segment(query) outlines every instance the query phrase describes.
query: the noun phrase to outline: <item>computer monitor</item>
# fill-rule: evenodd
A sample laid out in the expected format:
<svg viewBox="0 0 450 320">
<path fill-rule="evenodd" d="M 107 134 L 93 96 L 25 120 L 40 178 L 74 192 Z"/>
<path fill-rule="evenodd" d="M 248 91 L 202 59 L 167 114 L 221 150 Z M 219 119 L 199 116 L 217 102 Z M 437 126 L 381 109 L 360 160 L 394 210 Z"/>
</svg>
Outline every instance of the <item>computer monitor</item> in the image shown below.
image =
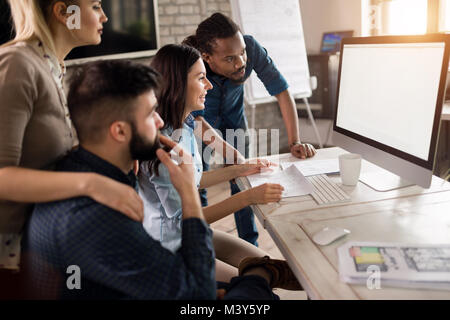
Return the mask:
<svg viewBox="0 0 450 320">
<path fill-rule="evenodd" d="M 351 38 L 344 39 L 341 46 L 340 66 L 338 76 L 337 102 L 334 125 L 333 143 L 348 151 L 362 154 L 363 158 L 389 171 L 362 174 L 359 180 L 380 191 L 386 191 L 413 184 L 426 188 L 430 187 L 443 103 L 449 58 L 450 42 L 450 35 L 436 34 L 437 35 Z"/>
<path fill-rule="evenodd" d="M 327 32 L 323 33 L 320 52 L 323 53 L 333 54 L 340 51 L 341 44 L 342 39 L 349 37 L 352 37 L 354 32 L 353 30 L 348 30 L 350 31 L 345 31 Z"/>
</svg>

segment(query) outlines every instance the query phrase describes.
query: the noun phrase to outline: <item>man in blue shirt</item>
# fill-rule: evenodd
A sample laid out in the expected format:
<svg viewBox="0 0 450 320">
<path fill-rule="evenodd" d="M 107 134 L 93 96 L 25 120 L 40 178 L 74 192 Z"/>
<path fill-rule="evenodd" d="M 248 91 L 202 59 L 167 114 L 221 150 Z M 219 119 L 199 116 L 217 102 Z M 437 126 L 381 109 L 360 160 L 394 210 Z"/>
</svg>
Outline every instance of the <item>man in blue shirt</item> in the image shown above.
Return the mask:
<svg viewBox="0 0 450 320">
<path fill-rule="evenodd" d="M 211 231 L 204 219 L 195 181 L 192 158 L 170 139 L 157 135 L 164 122 L 155 111 L 156 101 L 154 91 L 157 87 L 157 75 L 150 67 L 125 61 L 101 61 L 89 65 L 75 75 L 69 92 L 68 103 L 72 118 L 80 140 L 80 147 L 58 162 L 57 170 L 61 171 L 103 175 L 126 185 L 137 187 L 136 177 L 132 169 L 135 160 L 152 160 L 156 155 L 167 167 L 174 185 L 182 200 L 182 246 L 175 254 L 165 249 L 145 231 L 141 222 L 132 220 L 122 214 L 87 197 L 81 197 L 37 205 L 30 219 L 23 239 L 25 273 L 29 276 L 30 298 L 49 299 L 216 299 L 215 260 Z M 273 299 L 277 298 L 270 289 L 276 286 L 299 289 L 299 284 L 285 262 L 264 258 L 246 259 L 240 277 L 234 278 L 231 283 L 222 285 L 226 290 L 225 298 L 233 299 L 240 298 Z M 158 140 L 178 153 L 184 163 L 174 164 L 167 153 L 161 149 Z"/>
<path fill-rule="evenodd" d="M 283 119 L 286 126 L 291 153 L 298 158 L 305 158 L 314 156 L 316 152 L 313 146 L 300 142 L 298 119 L 295 102 L 288 89 L 288 84 L 283 76 L 278 70 L 265 49 L 251 35 L 242 35 L 240 29 L 232 20 L 220 13 L 216 13 L 199 24 L 195 34 L 184 40 L 184 44 L 190 45 L 198 49 L 201 53 L 207 69 L 207 77 L 213 86 L 206 97 L 205 110 L 195 113 L 196 120 L 201 121 L 204 135 L 209 129 L 208 136 L 214 136 L 215 141 L 222 141 L 221 137 L 217 134 L 213 135 L 214 130 L 209 130 L 212 127 L 219 130 L 224 138 L 228 129 L 243 129 L 245 133 L 248 128 L 247 120 L 244 111 L 244 83 L 254 70 L 271 96 L 275 96 L 279 104 Z M 239 236 L 251 243 L 257 245 L 258 232 L 254 223 L 253 212 L 249 206 L 235 213 L 235 220 Z M 245 135 L 245 150 L 239 150 L 238 145 L 236 138 L 226 142 L 238 150 L 239 152 L 234 151 L 236 161 L 245 161 L 240 153 L 244 154 L 246 159 L 249 155 L 249 145 L 248 134 Z M 231 183 L 232 195 L 240 191 L 236 184 Z M 205 191 L 202 195 L 203 206 L 207 204 Z M 204 144 L 210 144 L 211 140 L 203 138 Z M 224 149 L 231 148 L 224 141 Z"/>
</svg>

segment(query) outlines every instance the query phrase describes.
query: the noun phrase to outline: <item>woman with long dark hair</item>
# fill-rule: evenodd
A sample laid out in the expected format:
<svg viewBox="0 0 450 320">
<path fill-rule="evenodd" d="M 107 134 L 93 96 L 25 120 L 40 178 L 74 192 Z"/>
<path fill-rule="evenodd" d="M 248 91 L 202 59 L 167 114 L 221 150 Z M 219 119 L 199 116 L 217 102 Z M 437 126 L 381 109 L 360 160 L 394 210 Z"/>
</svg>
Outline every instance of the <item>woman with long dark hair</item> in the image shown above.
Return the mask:
<svg viewBox="0 0 450 320">
<path fill-rule="evenodd" d="M 204 188 L 239 177 L 258 172 L 262 168 L 272 165 L 268 162 L 258 161 L 253 164 L 234 165 L 203 173 L 201 158 L 194 133 L 195 125 L 191 112 L 203 109 L 206 95 L 212 86 L 206 77 L 206 70 L 198 50 L 189 46 L 172 44 L 165 46 L 158 51 L 151 64 L 161 75 L 164 82 L 160 91 L 157 95 L 158 105 L 157 110 L 165 124 L 161 133 L 170 137 L 192 155 L 196 169 L 195 177 L 198 188 Z M 170 250 L 175 251 L 180 247 L 182 238 L 181 229 L 181 199 L 172 184 L 166 168 L 157 162 L 152 163 L 144 162 L 141 166 L 139 178 L 141 189 L 140 193 L 144 200 L 144 226 L 152 237 L 160 240 L 163 246 Z M 215 230 L 213 236 L 217 259 L 216 264 L 217 280 L 228 281 L 237 274 L 237 267 L 242 259 L 249 256 L 263 256 L 267 254 L 250 243 L 226 233 Z M 280 201 L 283 188 L 277 184 L 265 184 L 235 195 L 219 203 L 204 208 L 204 215 L 207 222 L 212 223 L 248 205 Z"/>
</svg>

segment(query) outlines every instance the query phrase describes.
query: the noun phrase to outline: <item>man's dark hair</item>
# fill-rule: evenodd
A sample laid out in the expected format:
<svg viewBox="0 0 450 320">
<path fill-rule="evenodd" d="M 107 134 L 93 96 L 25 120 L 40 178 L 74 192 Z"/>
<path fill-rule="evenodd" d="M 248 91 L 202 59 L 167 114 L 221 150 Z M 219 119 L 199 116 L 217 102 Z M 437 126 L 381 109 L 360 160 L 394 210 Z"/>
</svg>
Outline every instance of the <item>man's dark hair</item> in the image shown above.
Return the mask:
<svg viewBox="0 0 450 320">
<path fill-rule="evenodd" d="M 199 24 L 195 34 L 188 37 L 184 39 L 183 44 L 191 46 L 197 49 L 202 53 L 212 54 L 216 43 L 215 44 L 216 39 L 221 39 L 228 38 L 234 36 L 237 32 L 241 32 L 239 26 L 232 20 L 226 16 L 221 13 L 214 13 L 208 18 Z"/>
<path fill-rule="evenodd" d="M 107 128 L 115 121 L 125 121 L 134 124 L 134 116 L 135 104 L 133 100 L 145 93 L 152 90 L 158 90 L 159 76 L 157 72 L 149 66 L 125 60 L 111 60 L 109 61 L 99 61 L 86 64 L 75 70 L 71 80 L 68 96 L 68 105 L 72 120 L 77 131 L 80 143 L 88 142 L 99 143 L 104 137 Z"/>
</svg>

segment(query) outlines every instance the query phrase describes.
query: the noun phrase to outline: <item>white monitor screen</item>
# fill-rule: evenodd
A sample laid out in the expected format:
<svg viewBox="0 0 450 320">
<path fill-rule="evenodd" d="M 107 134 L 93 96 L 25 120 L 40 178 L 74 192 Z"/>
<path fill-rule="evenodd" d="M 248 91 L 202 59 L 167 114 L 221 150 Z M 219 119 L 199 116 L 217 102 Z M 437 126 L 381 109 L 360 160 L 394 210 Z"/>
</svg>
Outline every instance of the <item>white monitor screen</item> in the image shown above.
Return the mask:
<svg viewBox="0 0 450 320">
<path fill-rule="evenodd" d="M 336 126 L 396 149 L 421 159 L 428 161 L 432 134 L 444 55 L 445 42 L 429 42 L 423 43 L 363 44 L 345 44 L 342 58 L 338 104 L 338 111 L 336 117 Z"/>
</svg>

